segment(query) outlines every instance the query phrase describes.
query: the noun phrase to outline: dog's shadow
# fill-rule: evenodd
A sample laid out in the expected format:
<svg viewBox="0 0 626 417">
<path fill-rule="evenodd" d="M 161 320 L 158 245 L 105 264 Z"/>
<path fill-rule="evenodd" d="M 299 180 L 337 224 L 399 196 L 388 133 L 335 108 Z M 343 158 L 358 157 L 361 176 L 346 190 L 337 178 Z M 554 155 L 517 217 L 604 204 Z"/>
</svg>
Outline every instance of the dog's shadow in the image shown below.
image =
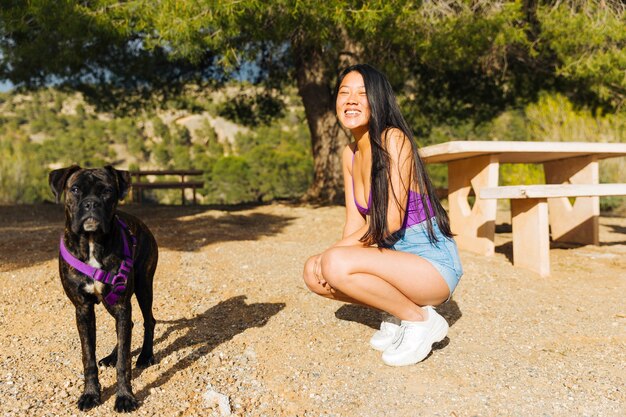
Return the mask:
<svg viewBox="0 0 626 417">
<path fill-rule="evenodd" d="M 346 304 L 341 307 L 335 312 L 335 316 L 341 320 L 357 322 L 372 328 L 378 330 L 380 326 L 381 320 L 380 312 L 371 308 L 352 304 Z M 462 317 L 462 313 L 458 305 L 453 299 L 437 307 L 437 312 L 443 316 L 451 327 Z M 450 342 L 447 336 L 443 341 L 433 344 L 433 350 L 437 350 L 445 348 Z"/>
<path fill-rule="evenodd" d="M 149 394 L 151 389 L 162 386 L 176 374 L 186 369 L 202 357 L 209 353 L 221 344 L 250 328 L 263 326 L 275 315 L 285 307 L 285 303 L 260 303 L 246 304 L 246 296 L 241 295 L 221 302 L 201 314 L 189 319 L 185 318 L 174 320 L 157 320 L 157 326 L 165 326 L 166 330 L 155 341 L 155 355 L 157 359 L 167 357 L 174 353 L 190 346 L 195 347 L 186 356 L 177 361 L 153 382 L 144 387 L 136 393 L 136 398 L 140 401 L 144 400 Z M 115 387 L 111 386 L 103 394 L 103 401 L 115 394 Z M 172 333 L 181 333 L 181 335 L 164 347 L 162 346 Z M 133 379 L 142 373 L 144 369 L 134 368 L 133 373 Z M 134 358 L 140 352 L 136 351 L 132 353 Z"/>
</svg>

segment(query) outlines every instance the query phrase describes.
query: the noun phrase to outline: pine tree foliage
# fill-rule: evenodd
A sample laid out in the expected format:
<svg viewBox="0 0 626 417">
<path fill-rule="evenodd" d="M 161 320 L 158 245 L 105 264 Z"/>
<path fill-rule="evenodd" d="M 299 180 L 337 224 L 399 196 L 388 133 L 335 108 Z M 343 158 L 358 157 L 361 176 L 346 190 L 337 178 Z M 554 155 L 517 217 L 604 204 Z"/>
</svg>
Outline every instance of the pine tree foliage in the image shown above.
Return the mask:
<svg viewBox="0 0 626 417">
<path fill-rule="evenodd" d="M 334 118 L 332 92 L 337 73 L 349 63 L 370 62 L 387 73 L 421 145 L 452 139 L 512 138 L 516 140 L 551 139 L 540 130 L 527 126 L 536 105 L 544 109 L 551 100 L 572 105 L 568 112 L 606 124 L 620 125 L 626 111 L 626 8 L 620 0 L 369 0 L 277 0 L 270 2 L 258 0 L 222 1 L 135 0 L 122 3 L 116 0 L 64 1 L 42 0 L 27 2 L 9 1 L 0 6 L 0 79 L 10 80 L 19 88 L 40 88 L 52 83 L 62 88 L 83 91 L 95 105 L 119 117 L 187 98 L 186 89 L 192 87 L 207 94 L 232 79 L 245 76 L 254 83 L 267 89 L 266 99 L 245 96 L 222 108 L 223 114 L 250 125 L 271 124 L 272 118 L 261 120 L 257 109 L 281 117 L 281 103 L 272 100 L 277 93 L 295 87 L 304 110 L 303 119 L 308 129 L 313 162 L 313 177 L 307 195 L 322 201 L 341 201 L 341 174 L 338 155 L 348 139 Z M 172 132 L 173 137 L 155 147 L 160 158 L 190 167 L 194 159 L 178 149 L 184 141 L 184 133 Z M 85 118 L 82 136 L 91 158 L 107 159 L 107 152 L 94 144 L 88 128 L 97 129 L 97 122 Z M 60 122 L 49 115 L 55 108 L 19 116 L 36 121 L 34 130 Z M 136 138 L 132 149 L 140 155 L 154 155 L 155 150 Z M 587 140 L 603 137 L 613 140 L 606 127 L 599 127 Z M 560 140 L 569 140 L 565 126 Z M 181 107 L 193 105 L 179 101 Z"/>
</svg>

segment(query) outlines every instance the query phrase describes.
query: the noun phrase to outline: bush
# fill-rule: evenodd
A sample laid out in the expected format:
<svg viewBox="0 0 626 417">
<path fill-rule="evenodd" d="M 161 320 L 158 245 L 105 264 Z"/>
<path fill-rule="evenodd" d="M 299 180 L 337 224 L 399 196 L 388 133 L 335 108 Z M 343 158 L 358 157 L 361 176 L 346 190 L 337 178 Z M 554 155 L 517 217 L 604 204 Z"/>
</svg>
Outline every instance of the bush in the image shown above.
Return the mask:
<svg viewBox="0 0 626 417">
<path fill-rule="evenodd" d="M 255 194 L 250 180 L 251 174 L 250 168 L 244 158 L 236 156 L 226 156 L 217 160 L 211 170 L 210 181 L 206 187 L 208 202 L 212 203 L 227 204 L 254 201 Z"/>
<path fill-rule="evenodd" d="M 47 169 L 41 158 L 40 145 L 30 142 L 27 137 L 16 135 L 9 135 L 0 137 L 0 204 L 23 204 L 52 199 L 52 195 L 47 183 Z"/>
<path fill-rule="evenodd" d="M 303 122 L 289 129 L 284 128 L 281 122 L 273 125 L 259 128 L 254 132 L 237 135 L 234 147 L 236 156 L 223 156 L 217 159 L 206 177 L 207 185 L 203 192 L 210 203 L 232 204 L 245 202 L 268 201 L 279 199 L 300 197 L 308 188 L 312 180 L 313 164 L 308 145 L 308 134 Z"/>
</svg>

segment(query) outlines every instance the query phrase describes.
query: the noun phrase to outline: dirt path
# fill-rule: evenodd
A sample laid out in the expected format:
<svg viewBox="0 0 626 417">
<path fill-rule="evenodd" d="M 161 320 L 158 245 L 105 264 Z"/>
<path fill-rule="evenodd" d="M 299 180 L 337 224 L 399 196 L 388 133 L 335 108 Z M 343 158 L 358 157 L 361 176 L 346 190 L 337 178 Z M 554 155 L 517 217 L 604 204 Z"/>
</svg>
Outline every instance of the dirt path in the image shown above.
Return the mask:
<svg viewBox="0 0 626 417">
<path fill-rule="evenodd" d="M 367 342 L 378 323 L 378 315 L 364 308 L 326 301 L 307 292 L 300 278 L 304 259 L 330 245 L 340 234 L 344 217 L 342 207 L 296 207 L 277 205 L 226 211 L 197 207 L 125 207 L 150 225 L 160 245 L 160 261 L 155 280 L 156 352 L 158 364 L 144 370 L 134 370 L 133 388 L 141 404 L 136 416 L 218 416 L 227 415 L 246 416 L 620 416 L 626 415 L 626 301 L 626 218 L 601 218 L 601 246 L 552 249 L 552 277 L 544 279 L 510 264 L 510 234 L 505 226 L 499 226 L 497 255 L 490 258 L 461 252 L 465 273 L 452 301 L 438 309 L 452 325 L 448 336 L 422 364 L 398 369 L 385 366 Z M 0 416 L 112 416 L 115 376 L 113 369 L 100 369 L 103 404 L 87 413 L 78 412 L 75 403 L 82 390 L 82 368 L 73 308 L 62 291 L 57 272 L 57 239 L 63 224 L 61 206 L 0 207 Z M 115 342 L 113 321 L 99 305 L 98 312 L 98 358 L 108 354 Z M 140 343 L 142 321 L 135 307 L 133 343 L 135 360 Z"/>
</svg>

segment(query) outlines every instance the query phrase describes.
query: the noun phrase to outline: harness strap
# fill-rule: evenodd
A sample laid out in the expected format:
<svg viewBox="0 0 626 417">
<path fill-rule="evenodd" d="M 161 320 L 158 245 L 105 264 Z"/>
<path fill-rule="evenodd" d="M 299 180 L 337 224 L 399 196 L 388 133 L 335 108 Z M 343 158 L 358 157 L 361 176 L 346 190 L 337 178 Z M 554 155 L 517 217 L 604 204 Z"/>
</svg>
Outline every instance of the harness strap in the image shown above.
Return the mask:
<svg viewBox="0 0 626 417">
<path fill-rule="evenodd" d="M 116 216 L 117 221 L 121 227 L 121 232 L 123 243 L 123 254 L 125 258 L 121 263 L 115 276 L 110 272 L 97 268 L 91 266 L 79 260 L 70 253 L 65 246 L 62 235 L 60 241 L 60 256 L 72 267 L 83 274 L 88 276 L 95 280 L 112 286 L 110 292 L 104 297 L 104 301 L 109 305 L 114 305 L 124 293 L 126 290 L 128 278 L 134 264 L 134 257 L 136 246 L 136 239 L 126 224 L 120 218 Z M 127 230 L 132 240 L 132 249 L 129 243 L 126 234 Z"/>
</svg>

